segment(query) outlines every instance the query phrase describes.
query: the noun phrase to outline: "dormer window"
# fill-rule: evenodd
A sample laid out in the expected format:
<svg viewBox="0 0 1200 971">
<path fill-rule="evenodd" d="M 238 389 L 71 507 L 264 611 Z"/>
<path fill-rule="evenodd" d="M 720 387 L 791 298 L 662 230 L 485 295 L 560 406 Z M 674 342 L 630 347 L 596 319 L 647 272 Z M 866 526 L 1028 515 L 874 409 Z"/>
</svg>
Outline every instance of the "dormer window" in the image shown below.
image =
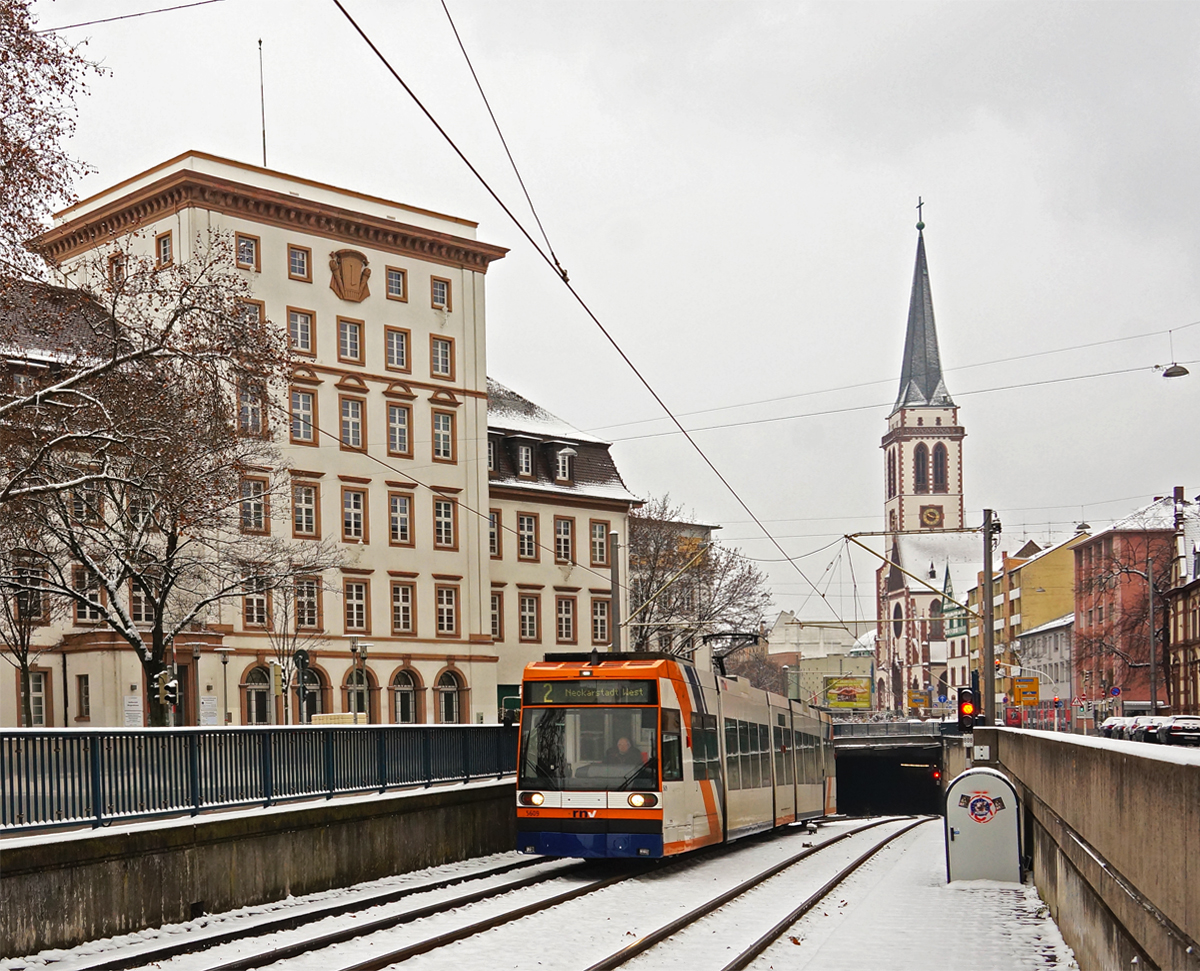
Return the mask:
<svg viewBox="0 0 1200 971">
<path fill-rule="evenodd" d="M 496 443 L 494 439 L 489 438 L 487 444 L 487 468 L 489 472 L 495 472 L 497 469 L 497 460 Z"/>
<path fill-rule="evenodd" d="M 560 482 L 569 482 L 572 478 L 572 460 L 578 454 L 573 448 L 567 447 L 559 450 L 556 454 L 556 480 Z"/>
<path fill-rule="evenodd" d="M 533 473 L 533 451 L 532 446 L 526 445 L 519 445 L 517 449 L 517 458 L 518 474 L 523 477 L 532 477 Z"/>
</svg>

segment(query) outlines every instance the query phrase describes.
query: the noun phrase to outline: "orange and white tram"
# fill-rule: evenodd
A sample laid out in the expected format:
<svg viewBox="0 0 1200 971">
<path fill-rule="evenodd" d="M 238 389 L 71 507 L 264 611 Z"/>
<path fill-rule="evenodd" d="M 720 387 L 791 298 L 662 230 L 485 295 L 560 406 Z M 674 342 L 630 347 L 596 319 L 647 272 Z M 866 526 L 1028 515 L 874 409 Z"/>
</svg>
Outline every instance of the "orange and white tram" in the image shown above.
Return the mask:
<svg viewBox="0 0 1200 971">
<path fill-rule="evenodd" d="M 689 660 L 660 653 L 552 654 L 524 670 L 517 790 L 518 849 L 524 852 L 564 857 L 656 857 L 669 856 L 836 811 L 830 715 L 755 687 L 740 679 L 696 668 Z"/>
</svg>

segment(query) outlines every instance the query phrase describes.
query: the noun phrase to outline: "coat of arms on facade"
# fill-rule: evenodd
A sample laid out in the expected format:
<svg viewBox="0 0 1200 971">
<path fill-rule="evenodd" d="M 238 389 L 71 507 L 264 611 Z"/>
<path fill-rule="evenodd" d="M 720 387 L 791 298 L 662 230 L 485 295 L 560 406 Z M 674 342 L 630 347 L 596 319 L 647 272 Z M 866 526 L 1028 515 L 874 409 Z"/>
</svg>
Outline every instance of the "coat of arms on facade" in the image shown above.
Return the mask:
<svg viewBox="0 0 1200 971">
<path fill-rule="evenodd" d="M 351 302 L 360 302 L 369 296 L 368 280 L 370 275 L 367 258 L 358 251 L 344 249 L 330 254 L 330 268 L 332 272 L 330 286 L 339 298 Z"/>
</svg>

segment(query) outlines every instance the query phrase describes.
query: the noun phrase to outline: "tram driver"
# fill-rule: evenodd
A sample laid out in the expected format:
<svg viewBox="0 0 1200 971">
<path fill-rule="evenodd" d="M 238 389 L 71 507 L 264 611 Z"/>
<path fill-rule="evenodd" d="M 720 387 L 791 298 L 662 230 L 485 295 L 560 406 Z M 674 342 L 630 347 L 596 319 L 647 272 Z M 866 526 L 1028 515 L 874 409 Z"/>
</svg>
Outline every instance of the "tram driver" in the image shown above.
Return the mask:
<svg viewBox="0 0 1200 971">
<path fill-rule="evenodd" d="M 605 763 L 616 765 L 642 765 L 646 760 L 644 754 L 626 736 L 622 736 L 617 741 L 616 745 L 609 749 L 605 757 Z"/>
</svg>

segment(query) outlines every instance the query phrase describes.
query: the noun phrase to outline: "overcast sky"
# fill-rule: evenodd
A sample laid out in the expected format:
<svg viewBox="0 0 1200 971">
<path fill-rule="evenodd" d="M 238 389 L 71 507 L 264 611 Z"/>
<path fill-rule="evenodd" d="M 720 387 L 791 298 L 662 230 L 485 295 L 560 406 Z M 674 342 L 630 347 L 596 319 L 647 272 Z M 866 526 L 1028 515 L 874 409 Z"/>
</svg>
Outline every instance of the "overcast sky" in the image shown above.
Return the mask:
<svg viewBox="0 0 1200 971">
<path fill-rule="evenodd" d="M 927 252 L 947 387 L 962 410 L 968 521 L 992 506 L 1004 522 L 1003 549 L 1069 535 L 1082 516 L 1096 529 L 1178 484 L 1200 493 L 1196 423 L 1200 386 L 1200 224 L 1195 160 L 1200 154 L 1200 4 L 1063 4 L 530 3 L 447 1 L 559 257 L 577 288 L 672 409 L 682 414 L 706 452 L 785 548 L 847 618 L 854 614 L 854 579 L 837 537 L 883 526 L 882 434 L 896 394 L 916 239 L 916 197 L 924 197 Z M 190 148 L 261 163 L 257 40 L 263 40 L 270 167 L 480 221 L 479 237 L 513 250 L 487 274 L 489 374 L 579 427 L 608 437 L 627 485 L 639 495 L 668 493 L 751 557 L 780 557 L 685 441 L 669 433 L 656 405 L 551 273 L 357 37 L 331 0 L 224 0 L 206 6 L 64 31 L 112 72 L 91 85 L 72 150 L 98 170 L 79 187 L 86 195 Z M 528 219 L 513 177 L 438 0 L 342 1 L 508 203 Z M 36 4 L 44 28 L 169 5 L 180 0 L 61 0 Z M 767 562 L 777 604 L 815 620 L 831 616 L 792 566 Z M 872 561 L 865 553 L 854 559 L 861 612 L 870 613 Z M 1174 359 L 1194 365 L 1192 376 L 1168 381 L 1151 369 L 1172 359 L 1167 330 L 1174 329 Z"/>
</svg>

